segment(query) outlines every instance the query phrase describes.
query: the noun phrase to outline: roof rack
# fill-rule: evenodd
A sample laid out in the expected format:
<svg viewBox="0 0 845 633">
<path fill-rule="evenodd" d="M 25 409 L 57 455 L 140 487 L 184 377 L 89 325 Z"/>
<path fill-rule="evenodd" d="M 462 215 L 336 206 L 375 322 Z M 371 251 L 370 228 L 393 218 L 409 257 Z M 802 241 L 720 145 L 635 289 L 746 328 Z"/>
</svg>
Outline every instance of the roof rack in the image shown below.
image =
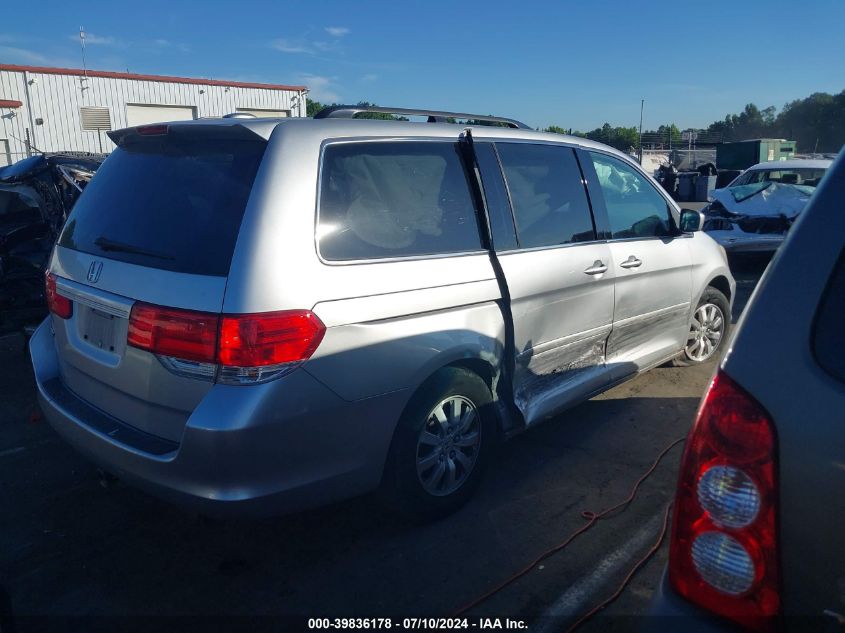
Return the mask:
<svg viewBox="0 0 845 633">
<path fill-rule="evenodd" d="M 511 128 L 518 129 L 531 129 L 528 125 L 514 119 L 484 115 L 420 109 L 395 108 L 365 105 L 333 105 L 322 109 L 314 115 L 313 119 L 340 118 L 351 118 L 360 113 L 374 113 L 391 114 L 407 116 L 426 116 L 429 123 L 447 123 L 451 119 L 465 119 L 504 124 Z"/>
</svg>

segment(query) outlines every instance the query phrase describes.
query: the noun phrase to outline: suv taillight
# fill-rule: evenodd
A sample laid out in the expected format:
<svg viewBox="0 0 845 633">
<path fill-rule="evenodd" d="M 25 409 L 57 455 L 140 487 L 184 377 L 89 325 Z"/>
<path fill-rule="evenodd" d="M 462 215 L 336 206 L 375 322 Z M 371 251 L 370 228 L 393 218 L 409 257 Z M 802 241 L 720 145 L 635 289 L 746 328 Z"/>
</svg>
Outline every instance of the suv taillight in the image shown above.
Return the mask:
<svg viewBox="0 0 845 633">
<path fill-rule="evenodd" d="M 53 273 L 47 272 L 45 278 L 45 294 L 49 311 L 62 319 L 69 319 L 72 315 L 72 301 L 62 295 L 58 294 L 56 286 L 56 277 Z"/>
<path fill-rule="evenodd" d="M 219 382 L 241 384 L 261 382 L 276 377 L 309 358 L 319 345 L 325 332 L 325 325 L 309 310 L 298 310 L 253 314 L 225 315 L 167 308 L 137 302 L 131 310 L 127 341 L 129 345 L 158 354 L 167 367 L 179 374 L 193 377 L 216 378 Z"/>
<path fill-rule="evenodd" d="M 708 610 L 756 630 L 768 630 L 780 609 L 779 566 L 777 531 L 776 442 L 774 426 L 767 411 L 721 370 L 711 383 L 689 436 L 681 466 L 670 547 L 669 576 L 672 586 L 682 596 Z"/>
</svg>

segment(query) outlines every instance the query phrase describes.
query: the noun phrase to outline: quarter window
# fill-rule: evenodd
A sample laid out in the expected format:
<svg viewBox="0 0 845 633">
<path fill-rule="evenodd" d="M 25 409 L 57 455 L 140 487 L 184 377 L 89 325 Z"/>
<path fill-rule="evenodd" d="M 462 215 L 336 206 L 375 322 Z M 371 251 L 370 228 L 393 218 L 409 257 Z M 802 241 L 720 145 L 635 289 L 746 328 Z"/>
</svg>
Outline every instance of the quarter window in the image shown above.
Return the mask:
<svg viewBox="0 0 845 633">
<path fill-rule="evenodd" d="M 606 205 L 612 239 L 661 237 L 672 235 L 672 230 L 667 202 L 639 172 L 623 161 L 603 154 L 590 152 L 591 156 Z"/>
<path fill-rule="evenodd" d="M 594 240 L 595 234 L 590 210 L 579 167 L 573 149 L 561 146 L 520 143 L 498 143 L 497 147 L 508 185 L 520 244 L 522 248 L 550 246 Z"/>
<path fill-rule="evenodd" d="M 841 353 L 845 346 L 845 330 L 842 326 L 842 315 L 845 310 L 845 250 L 840 256 L 837 264 L 831 276 L 826 290 L 817 313 L 813 335 L 813 345 L 816 358 L 819 364 L 830 374 L 841 382 L 845 382 L 845 356 Z"/>
<path fill-rule="evenodd" d="M 440 142 L 360 142 L 328 145 L 325 149 L 321 179 L 318 237 L 320 252 L 325 259 L 335 261 L 415 256 L 480 250 L 481 244 L 475 210 L 466 173 L 456 144 Z"/>
</svg>

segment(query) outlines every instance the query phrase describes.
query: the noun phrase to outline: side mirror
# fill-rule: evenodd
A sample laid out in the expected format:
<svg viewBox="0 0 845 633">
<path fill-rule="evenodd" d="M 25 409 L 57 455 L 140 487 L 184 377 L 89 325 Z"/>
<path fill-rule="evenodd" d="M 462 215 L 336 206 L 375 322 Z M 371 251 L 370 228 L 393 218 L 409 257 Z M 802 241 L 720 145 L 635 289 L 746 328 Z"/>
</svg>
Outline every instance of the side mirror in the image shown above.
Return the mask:
<svg viewBox="0 0 845 633">
<path fill-rule="evenodd" d="M 704 214 L 699 211 L 688 209 L 682 209 L 681 212 L 679 225 L 681 231 L 685 233 L 694 232 L 702 230 L 705 218 Z"/>
</svg>

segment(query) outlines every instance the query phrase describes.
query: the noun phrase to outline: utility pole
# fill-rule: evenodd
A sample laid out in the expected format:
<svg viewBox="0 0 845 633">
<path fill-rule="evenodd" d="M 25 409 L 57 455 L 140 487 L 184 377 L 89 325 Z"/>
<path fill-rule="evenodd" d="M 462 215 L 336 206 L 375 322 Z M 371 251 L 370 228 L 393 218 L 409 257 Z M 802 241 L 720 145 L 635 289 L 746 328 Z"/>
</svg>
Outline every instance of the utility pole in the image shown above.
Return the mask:
<svg viewBox="0 0 845 633">
<path fill-rule="evenodd" d="M 642 144 L 642 131 L 643 119 L 644 99 L 641 99 L 641 110 L 639 130 L 639 162 L 642 166 L 643 153 Z"/>
<path fill-rule="evenodd" d="M 693 161 L 693 154 L 692 150 L 693 142 L 693 135 L 694 133 L 692 129 L 689 130 L 688 153 L 688 159 L 689 161 Z"/>
</svg>

